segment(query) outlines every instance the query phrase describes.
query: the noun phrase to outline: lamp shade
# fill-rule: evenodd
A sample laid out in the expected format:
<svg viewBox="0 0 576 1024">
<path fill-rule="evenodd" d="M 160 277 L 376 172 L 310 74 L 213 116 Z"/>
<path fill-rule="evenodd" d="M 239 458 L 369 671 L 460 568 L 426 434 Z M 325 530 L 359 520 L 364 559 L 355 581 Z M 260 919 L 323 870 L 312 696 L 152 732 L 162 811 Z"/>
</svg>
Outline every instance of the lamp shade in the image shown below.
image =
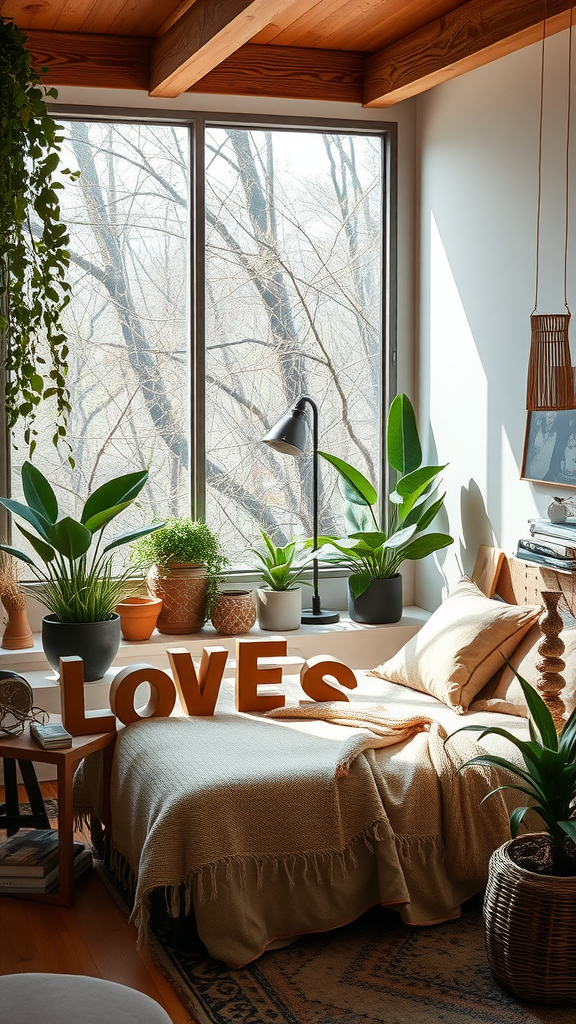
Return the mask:
<svg viewBox="0 0 576 1024">
<path fill-rule="evenodd" d="M 531 344 L 528 368 L 527 395 L 526 406 L 529 411 L 546 411 L 571 409 L 575 408 L 574 377 L 571 362 L 569 336 L 570 312 L 560 314 L 531 314 Z"/>
<path fill-rule="evenodd" d="M 299 457 L 303 455 L 306 449 L 307 429 L 307 414 L 305 408 L 301 408 L 298 403 L 275 424 L 261 440 L 277 451 Z"/>
</svg>

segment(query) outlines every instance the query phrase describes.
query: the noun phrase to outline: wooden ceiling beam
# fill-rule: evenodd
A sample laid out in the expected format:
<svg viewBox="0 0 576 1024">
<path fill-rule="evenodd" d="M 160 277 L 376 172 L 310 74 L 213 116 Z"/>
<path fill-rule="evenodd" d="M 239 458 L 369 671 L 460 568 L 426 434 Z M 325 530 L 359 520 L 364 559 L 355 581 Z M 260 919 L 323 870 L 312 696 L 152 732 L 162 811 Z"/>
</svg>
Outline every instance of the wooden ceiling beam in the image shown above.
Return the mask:
<svg viewBox="0 0 576 1024">
<path fill-rule="evenodd" d="M 357 52 L 246 44 L 188 90 L 193 92 L 238 95 L 252 95 L 301 99 L 313 98 L 325 101 L 362 103 L 365 54 Z M 134 37 L 27 30 L 28 44 L 35 68 L 47 67 L 42 79 L 48 85 L 148 90 L 150 56 L 154 40 Z"/>
<path fill-rule="evenodd" d="M 152 52 L 149 95 L 156 97 L 174 97 L 181 94 L 214 69 L 278 15 L 290 7 L 295 0 L 196 0 L 192 7 L 184 13 L 172 27 L 155 42 Z"/>
<path fill-rule="evenodd" d="M 262 96 L 295 99 L 314 99 L 332 102 L 362 103 L 366 54 L 359 52 L 267 45 L 245 44 L 216 68 L 190 88 L 189 92 Z"/>
<path fill-rule="evenodd" d="M 37 69 L 46 68 L 46 73 L 40 75 L 43 83 L 49 85 L 148 90 L 150 57 L 153 39 L 102 34 L 74 33 L 26 29 L 27 47 L 31 53 L 33 66 Z"/>
<path fill-rule="evenodd" d="M 543 0 L 469 0 L 453 11 L 439 18 L 370 57 L 366 65 L 364 92 L 364 105 L 370 107 L 386 107 L 424 91 L 530 44 L 542 38 Z M 569 23 L 570 0 L 547 0 L 547 36 L 568 28 Z"/>
</svg>

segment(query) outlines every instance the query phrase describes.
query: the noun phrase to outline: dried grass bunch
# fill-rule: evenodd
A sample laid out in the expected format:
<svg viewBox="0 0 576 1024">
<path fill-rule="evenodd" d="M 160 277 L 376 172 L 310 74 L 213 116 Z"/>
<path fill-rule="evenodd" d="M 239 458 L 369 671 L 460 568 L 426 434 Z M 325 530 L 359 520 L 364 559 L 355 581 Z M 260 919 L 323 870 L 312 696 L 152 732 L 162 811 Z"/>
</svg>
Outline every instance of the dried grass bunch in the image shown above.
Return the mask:
<svg viewBox="0 0 576 1024">
<path fill-rule="evenodd" d="M 26 608 L 26 596 L 21 586 L 19 581 L 17 564 L 12 556 L 5 552 L 0 550 L 0 599 L 7 610 L 20 610 Z"/>
</svg>

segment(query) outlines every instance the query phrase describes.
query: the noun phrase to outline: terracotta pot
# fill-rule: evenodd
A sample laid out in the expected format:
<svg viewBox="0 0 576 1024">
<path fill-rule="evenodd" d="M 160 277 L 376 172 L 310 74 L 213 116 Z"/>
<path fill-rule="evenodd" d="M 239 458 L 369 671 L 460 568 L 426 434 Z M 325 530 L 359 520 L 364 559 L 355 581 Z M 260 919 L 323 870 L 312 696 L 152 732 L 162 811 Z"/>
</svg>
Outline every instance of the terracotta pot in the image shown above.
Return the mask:
<svg viewBox="0 0 576 1024">
<path fill-rule="evenodd" d="M 205 565 L 188 563 L 170 563 L 168 567 L 152 566 L 147 578 L 147 586 L 151 595 L 161 599 L 163 603 L 157 622 L 157 631 L 169 635 L 194 633 L 201 629 L 206 619 L 207 582 Z"/>
<path fill-rule="evenodd" d="M 27 615 L 26 607 L 15 607 L 12 602 L 5 598 L 1 600 L 6 610 L 8 618 L 5 630 L 2 639 L 1 646 L 6 649 L 13 650 L 23 649 L 32 647 L 34 643 L 33 635 L 30 627 Z"/>
<path fill-rule="evenodd" d="M 282 591 L 275 591 L 265 588 L 258 589 L 257 598 L 258 619 L 260 628 L 266 630 L 282 632 L 299 628 L 301 621 L 302 608 L 301 603 L 301 588 L 298 587 Z"/>
<path fill-rule="evenodd" d="M 132 596 L 125 599 L 117 605 L 115 610 L 120 616 L 121 628 L 123 639 L 131 641 L 140 641 L 149 639 L 154 629 L 162 607 L 162 600 L 157 597 L 146 597 Z"/>
<path fill-rule="evenodd" d="M 252 591 L 230 591 L 220 592 L 216 599 L 212 610 L 211 621 L 216 631 L 223 635 L 241 635 L 247 633 L 254 625 L 256 621 L 256 609 Z"/>
</svg>

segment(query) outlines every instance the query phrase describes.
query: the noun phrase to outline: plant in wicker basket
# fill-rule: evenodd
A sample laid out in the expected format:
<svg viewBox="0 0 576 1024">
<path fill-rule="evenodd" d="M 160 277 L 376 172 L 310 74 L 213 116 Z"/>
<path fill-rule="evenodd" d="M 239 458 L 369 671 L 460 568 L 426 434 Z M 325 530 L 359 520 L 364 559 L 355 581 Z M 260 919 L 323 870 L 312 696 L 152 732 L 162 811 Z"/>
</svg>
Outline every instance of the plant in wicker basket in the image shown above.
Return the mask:
<svg viewBox="0 0 576 1024">
<path fill-rule="evenodd" d="M 165 634 L 184 634 L 193 633 L 201 629 L 218 593 L 218 581 L 229 562 L 222 550 L 218 535 L 205 522 L 192 520 L 188 517 L 167 518 L 162 528 L 133 545 L 133 555 L 140 564 L 144 562 L 151 566 L 147 579 L 148 590 L 152 595 L 161 599 L 163 603 L 157 623 L 158 631 Z"/>
<path fill-rule="evenodd" d="M 529 801 L 511 811 L 510 819 L 512 839 L 495 851 L 491 859 L 484 905 L 486 949 L 491 969 L 498 980 L 519 997 L 546 1003 L 576 1002 L 576 945 L 574 941 L 574 923 L 576 919 L 576 708 L 572 713 L 558 736 L 550 711 L 536 690 L 513 669 L 523 690 L 529 713 L 530 740 L 522 740 L 507 730 L 496 726 L 483 729 L 479 738 L 489 735 L 501 735 L 521 752 L 524 765 L 520 766 L 506 758 L 487 753 L 470 759 L 460 769 L 476 764 L 503 768 L 519 781 L 506 783 L 490 791 L 483 800 L 502 789 L 515 789 Z M 517 835 L 528 812 L 537 814 L 546 827 L 542 833 Z M 482 726 L 468 726 L 459 731 L 476 730 Z"/>
</svg>

